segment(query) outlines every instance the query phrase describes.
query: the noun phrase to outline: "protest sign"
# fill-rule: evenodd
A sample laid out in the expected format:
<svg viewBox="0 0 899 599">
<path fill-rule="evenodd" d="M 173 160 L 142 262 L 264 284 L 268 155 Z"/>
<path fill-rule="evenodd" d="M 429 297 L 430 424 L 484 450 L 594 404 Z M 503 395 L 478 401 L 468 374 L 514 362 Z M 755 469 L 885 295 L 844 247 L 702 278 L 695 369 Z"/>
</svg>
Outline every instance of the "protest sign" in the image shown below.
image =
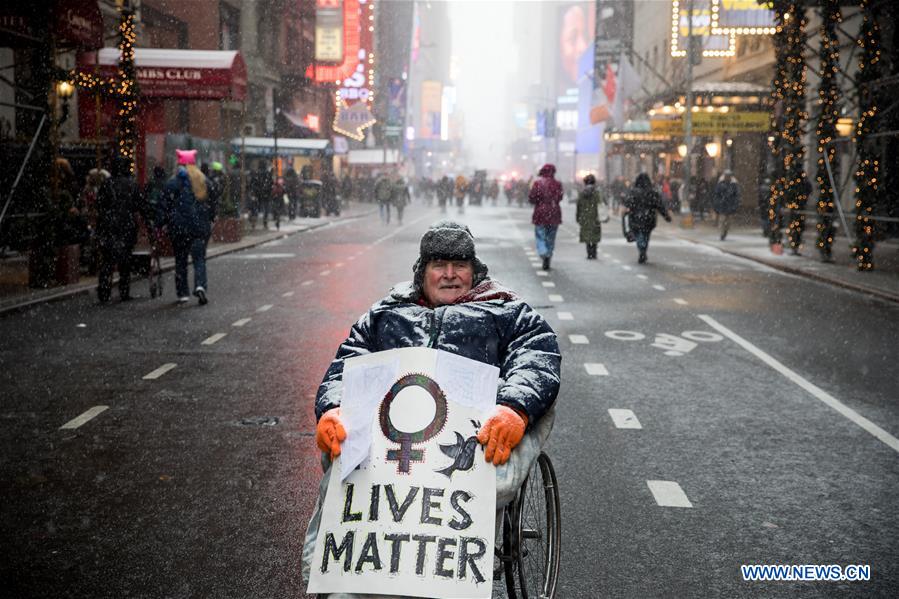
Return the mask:
<svg viewBox="0 0 899 599">
<path fill-rule="evenodd" d="M 460 599 L 487 599 L 491 595 L 496 495 L 495 467 L 484 460 L 483 449 L 476 439 L 477 430 L 494 408 L 499 369 L 443 351 L 422 348 L 403 348 L 345 360 L 341 415 L 348 433 L 342 452 L 331 470 L 307 593 L 360 593 Z"/>
</svg>

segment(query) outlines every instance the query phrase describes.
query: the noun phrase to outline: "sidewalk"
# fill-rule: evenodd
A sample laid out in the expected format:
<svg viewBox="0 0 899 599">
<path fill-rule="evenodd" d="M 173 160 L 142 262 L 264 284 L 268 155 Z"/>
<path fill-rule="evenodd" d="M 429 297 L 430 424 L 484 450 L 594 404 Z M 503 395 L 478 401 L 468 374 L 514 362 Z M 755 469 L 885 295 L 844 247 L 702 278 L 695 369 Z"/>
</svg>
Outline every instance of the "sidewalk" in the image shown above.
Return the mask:
<svg viewBox="0 0 899 599">
<path fill-rule="evenodd" d="M 692 242 L 715 247 L 726 253 L 748 259 L 780 270 L 899 303 L 899 242 L 892 240 L 878 243 L 874 252 L 875 270 L 866 272 L 857 271 L 846 237 L 838 237 L 833 245 L 833 263 L 823 263 L 815 244 L 816 230 L 813 222 L 805 230 L 802 255 L 794 257 L 787 248 L 782 255 L 776 255 L 771 252 L 766 238 L 762 237 L 760 229 L 746 226 L 732 227 L 725 241 L 721 241 L 713 220 L 695 223 L 694 229 L 664 227 L 665 232 Z"/>
<path fill-rule="evenodd" d="M 78 283 L 44 289 L 32 289 L 28 287 L 28 258 L 23 255 L 15 255 L 0 259 L 0 314 L 32 305 L 65 298 L 76 294 L 93 292 L 97 287 L 97 276 L 82 276 Z M 302 218 L 283 222 L 280 230 L 261 228 L 261 224 L 254 230 L 246 230 L 244 237 L 237 243 L 210 243 L 207 252 L 207 259 L 212 259 L 216 257 L 260 245 L 273 240 L 325 226 L 334 222 L 362 217 L 377 211 L 377 206 L 355 202 L 348 207 L 343 207 L 340 217 Z M 171 271 L 174 267 L 174 257 L 163 257 L 161 261 L 163 271 Z"/>
</svg>

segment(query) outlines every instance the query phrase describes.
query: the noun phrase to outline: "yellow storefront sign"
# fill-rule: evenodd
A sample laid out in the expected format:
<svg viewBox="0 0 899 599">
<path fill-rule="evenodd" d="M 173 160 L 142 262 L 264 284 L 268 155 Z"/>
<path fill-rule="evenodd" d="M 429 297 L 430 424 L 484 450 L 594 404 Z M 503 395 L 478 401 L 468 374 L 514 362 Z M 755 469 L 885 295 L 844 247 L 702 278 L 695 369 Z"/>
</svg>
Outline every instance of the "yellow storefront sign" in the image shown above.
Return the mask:
<svg viewBox="0 0 899 599">
<path fill-rule="evenodd" d="M 707 135 L 717 135 L 725 133 L 767 132 L 770 127 L 770 116 L 764 112 L 750 112 L 738 113 L 734 112 L 720 113 L 697 112 L 693 114 L 693 134 L 702 136 Z M 652 133 L 675 136 L 682 136 L 684 132 L 684 122 L 682 116 L 672 119 L 650 119 L 650 128 Z"/>
</svg>

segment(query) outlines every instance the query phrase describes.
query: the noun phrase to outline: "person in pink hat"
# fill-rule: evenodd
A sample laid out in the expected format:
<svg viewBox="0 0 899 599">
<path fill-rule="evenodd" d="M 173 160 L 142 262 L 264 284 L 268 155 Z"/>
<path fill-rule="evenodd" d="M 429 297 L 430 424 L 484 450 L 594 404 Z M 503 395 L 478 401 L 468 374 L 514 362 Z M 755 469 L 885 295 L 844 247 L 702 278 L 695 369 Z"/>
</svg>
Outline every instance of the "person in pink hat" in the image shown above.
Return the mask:
<svg viewBox="0 0 899 599">
<path fill-rule="evenodd" d="M 200 306 L 208 303 L 207 291 L 206 250 L 217 208 L 214 199 L 209 193 L 210 183 L 196 165 L 196 150 L 177 150 L 178 168 L 176 174 L 167 182 L 164 193 L 164 204 L 166 208 L 168 233 L 175 253 L 175 285 L 179 303 L 187 303 L 190 299 L 188 280 L 188 258 L 192 259 L 194 270 L 194 294 L 198 299 Z"/>
</svg>

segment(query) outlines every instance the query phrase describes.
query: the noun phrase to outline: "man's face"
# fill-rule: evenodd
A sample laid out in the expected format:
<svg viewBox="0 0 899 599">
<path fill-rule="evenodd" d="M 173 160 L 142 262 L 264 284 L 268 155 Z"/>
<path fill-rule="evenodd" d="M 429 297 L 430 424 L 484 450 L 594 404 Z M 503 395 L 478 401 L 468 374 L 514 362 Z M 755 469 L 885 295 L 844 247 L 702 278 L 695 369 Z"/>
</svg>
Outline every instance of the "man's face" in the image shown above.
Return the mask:
<svg viewBox="0 0 899 599">
<path fill-rule="evenodd" d="M 473 267 L 471 261 L 449 260 L 432 260 L 426 266 L 424 276 L 424 295 L 428 302 L 434 307 L 451 303 L 472 289 Z"/>
</svg>

